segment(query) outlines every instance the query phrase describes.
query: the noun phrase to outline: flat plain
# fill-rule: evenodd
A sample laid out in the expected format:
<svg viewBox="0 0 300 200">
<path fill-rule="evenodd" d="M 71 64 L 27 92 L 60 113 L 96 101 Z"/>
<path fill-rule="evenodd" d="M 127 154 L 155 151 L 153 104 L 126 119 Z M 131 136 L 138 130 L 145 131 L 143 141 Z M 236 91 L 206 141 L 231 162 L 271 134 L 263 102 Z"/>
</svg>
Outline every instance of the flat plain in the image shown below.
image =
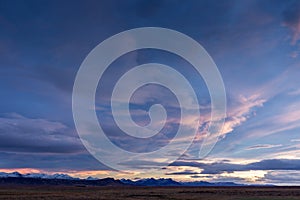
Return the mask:
<svg viewBox="0 0 300 200">
<path fill-rule="evenodd" d="M 7 185 L 5 186 L 0 186 L 0 199 L 24 199 L 28 200 L 41 199 L 53 199 L 57 200 L 74 199 L 84 199 L 117 200 L 156 200 L 160 199 L 167 200 L 232 200 L 285 200 L 300 199 L 300 187 L 137 187 L 89 186 L 25 186 Z"/>
</svg>

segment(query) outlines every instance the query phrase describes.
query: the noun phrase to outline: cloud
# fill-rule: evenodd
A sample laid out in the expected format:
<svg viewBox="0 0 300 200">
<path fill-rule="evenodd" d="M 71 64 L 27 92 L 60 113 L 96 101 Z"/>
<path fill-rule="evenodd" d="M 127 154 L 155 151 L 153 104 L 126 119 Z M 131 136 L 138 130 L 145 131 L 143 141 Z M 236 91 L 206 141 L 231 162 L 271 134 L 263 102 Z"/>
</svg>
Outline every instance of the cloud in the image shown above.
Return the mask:
<svg viewBox="0 0 300 200">
<path fill-rule="evenodd" d="M 56 122 L 45 119 L 40 119 L 28 118 L 12 112 L 12 114 L 7 114 L 0 117 L 0 160 L 6 162 L 0 162 L 0 169 L 32 169 L 37 170 L 69 172 L 88 170 L 109 170 L 109 168 L 105 166 L 92 157 L 85 149 L 77 135 L 76 136 L 73 129 L 60 122 Z"/>
<path fill-rule="evenodd" d="M 204 163 L 198 162 L 178 161 L 171 164 L 170 166 L 182 166 L 197 167 L 201 169 L 202 169 L 201 175 L 202 174 L 220 174 L 225 172 L 230 173 L 232 173 L 238 171 L 260 170 L 300 170 L 300 160 L 298 159 L 270 159 L 268 160 L 263 160 L 246 164 L 239 164 L 224 162 Z"/>
<path fill-rule="evenodd" d="M 250 181 L 246 179 L 246 178 L 234 176 L 228 176 L 219 175 L 215 176 L 212 178 L 211 179 L 212 182 L 231 182 L 238 183 L 245 182 L 243 183 L 248 182 Z"/>
<path fill-rule="evenodd" d="M 300 141 L 299 137 L 298 139 L 292 139 L 289 141 L 294 142 L 300 142 Z"/>
<path fill-rule="evenodd" d="M 226 134 L 231 132 L 235 129 L 234 128 L 240 125 L 253 115 L 254 109 L 258 107 L 262 107 L 266 101 L 267 100 L 262 97 L 256 94 L 254 94 L 249 97 L 241 96 L 240 96 L 235 104 L 228 112 L 228 117 L 224 125 L 223 132 L 222 134 Z"/>
<path fill-rule="evenodd" d="M 2 91 L 6 91 L 2 96 L 2 109 L 6 112 L 14 111 L 24 113 L 28 116 L 38 116 L 42 113 L 55 115 L 59 114 L 60 119 L 71 121 L 71 109 L 64 113 L 59 109 L 61 105 L 66 105 L 59 97 L 63 97 L 69 100 L 67 106 L 70 107 L 70 94 L 76 71 L 84 58 L 93 47 L 106 38 L 123 30 L 143 26 L 157 26 L 170 28 L 183 32 L 201 42 L 219 65 L 221 72 L 229 91 L 234 90 L 239 94 L 243 92 L 251 95 L 238 96 L 228 108 L 228 116 L 221 134 L 223 141 L 230 140 L 229 134 L 234 132 L 233 140 L 238 140 L 244 135 L 252 132 L 236 130 L 251 123 L 259 129 L 252 129 L 259 137 L 281 131 L 285 131 L 298 126 L 300 113 L 296 111 L 299 105 L 284 112 L 285 116 L 273 114 L 277 109 L 263 110 L 278 118 L 268 117 L 261 121 L 262 127 L 258 127 L 259 120 L 252 119 L 258 109 L 265 109 L 270 99 L 289 87 L 297 87 L 299 74 L 295 73 L 298 79 L 291 79 L 289 73 L 285 81 L 276 84 L 272 83 L 260 91 L 248 92 L 246 86 L 251 88 L 269 79 L 275 74 L 280 74 L 280 66 L 286 67 L 285 63 L 281 61 L 285 49 L 280 46 L 284 34 L 278 25 L 275 12 L 283 15 L 283 23 L 291 32 L 291 42 L 294 44 L 299 41 L 299 2 L 269 2 L 251 1 L 243 2 L 233 1 L 216 4 L 209 1 L 195 1 L 184 5 L 179 1 L 166 1 L 144 2 L 134 1 L 123 3 L 113 2 L 91 2 L 84 5 L 77 3 L 72 4 L 74 9 L 66 9 L 70 6 L 66 2 L 59 6 L 52 2 L 42 8 L 40 4 L 20 5 L 16 11 L 14 4 L 9 3 L 3 7 L 2 18 L 8 20 L 15 30 L 3 23 L 4 28 L 1 34 L 1 53 Z M 63 167 L 76 168 L 96 165 L 84 150 L 79 140 L 74 134 L 74 130 L 62 123 L 50 121 L 46 119 L 35 119 L 18 116 L 10 118 L 6 117 L 0 118 L 0 149 L 3 153 L 0 158 L 6 162 L 0 165 L 15 166 L 23 166 L 30 165 L 40 167 Z M 156 53 L 137 56 L 133 55 L 120 60 L 117 70 L 111 70 L 107 78 L 109 84 L 127 63 L 138 65 L 142 57 L 157 58 Z M 228 171 L 244 169 L 240 164 L 233 165 L 227 161 L 212 165 L 206 164 L 201 165 L 207 173 L 212 166 L 212 171 L 218 173 L 220 167 L 228 168 Z M 252 149 L 270 147 L 266 141 L 259 141 Z M 201 113 L 204 128 L 209 122 L 209 114 Z M 138 94 L 142 103 L 147 97 L 147 92 Z M 49 21 L 49 15 L 55 7 L 57 15 Z M 124 140 L 129 149 L 134 149 L 134 143 Z M 189 125 L 195 118 L 185 118 L 184 123 Z M 146 116 L 145 112 L 136 112 L 137 117 Z M 106 102 L 105 95 L 100 98 L 102 104 Z M 145 147 L 151 149 L 155 144 L 151 141 L 150 145 Z M 221 143 L 220 147 L 223 151 L 227 146 Z M 12 87 L 19 87 L 27 90 L 16 90 Z M 283 13 L 276 12 L 287 6 Z M 32 15 L 26 15 L 29 10 L 33 10 Z M 246 139 L 247 145 L 241 145 L 244 150 L 249 144 Z M 248 154 L 242 154 L 243 158 L 247 159 Z M 163 99 L 170 105 L 169 98 Z M 24 41 L 24 35 L 30 36 Z M 52 98 L 59 99 L 54 103 Z M 272 51 L 280 51 L 278 55 Z M 188 76 L 193 78 L 193 74 L 187 74 Z M 194 165 L 200 167 L 197 161 Z M 11 62 L 7 65 L 8 57 Z M 104 89 L 110 88 L 106 84 Z M 35 15 L 39 14 L 38 21 Z M 115 130 L 111 129 L 112 136 Z M 24 103 L 19 103 L 21 98 Z M 163 142 L 164 138 L 158 138 Z M 31 30 L 31 34 L 26 34 Z"/>
<path fill-rule="evenodd" d="M 293 58 L 297 58 L 299 54 L 299 51 L 293 51 L 292 53 L 291 51 L 290 57 Z"/>
<path fill-rule="evenodd" d="M 141 169 L 146 168 L 148 168 L 160 166 L 166 166 L 167 164 L 168 163 L 159 162 L 144 160 L 130 160 L 132 161 L 128 161 L 120 163 L 120 165 L 129 166 L 134 166 Z"/>
<path fill-rule="evenodd" d="M 29 168 L 38 170 L 53 171 L 69 172 L 91 170 L 112 170 L 100 163 L 86 152 L 84 153 L 71 154 L 67 154 L 39 153 L 26 152 L 22 153 L 18 152 L 0 152 L 0 160 L 6 162 L 0 162 L 0 169 L 16 169 L 13 171 L 18 171 L 17 169 Z"/>
<path fill-rule="evenodd" d="M 300 95 L 300 89 L 295 89 L 297 90 L 294 90 L 288 93 L 288 94 L 292 96 L 296 96 Z"/>
<path fill-rule="evenodd" d="M 4 152 L 23 152 L 41 153 L 39 154 L 48 153 L 61 153 L 65 154 L 72 153 L 80 153 L 85 151 L 81 143 L 79 138 L 75 136 L 73 130 L 63 124 L 59 122 L 54 122 L 43 119 L 35 119 L 27 118 L 17 114 L 11 115 L 6 115 L 6 117 L 0 117 L 0 150 Z"/>
<path fill-rule="evenodd" d="M 210 124 L 210 115 L 206 113 L 201 115 L 200 123 L 201 125 L 199 133 L 196 138 L 195 142 L 190 150 L 192 151 L 199 148 L 199 142 L 201 142 L 205 139 L 210 142 L 210 141 L 214 141 L 215 137 L 219 137 L 219 141 L 223 139 L 229 134 L 233 132 L 236 128 L 240 126 L 250 118 L 255 115 L 255 110 L 264 105 L 267 100 L 256 94 L 246 97 L 241 95 L 238 97 L 232 97 L 230 104 L 227 109 L 227 116 L 224 123 L 223 128 L 218 135 L 208 136 L 205 134 L 208 129 Z"/>
<path fill-rule="evenodd" d="M 247 148 L 246 149 L 246 150 L 250 150 L 263 149 L 267 149 L 272 148 L 279 147 L 283 146 L 280 144 L 276 145 L 268 144 L 261 144 L 257 145 L 251 146 Z"/>
<path fill-rule="evenodd" d="M 219 156 L 228 158 L 236 156 L 249 158 L 250 157 L 263 159 L 270 158 L 292 158 L 290 157 L 297 158 L 294 154 L 287 155 L 290 153 L 283 154 L 278 157 L 277 156 L 278 151 L 286 151 L 285 147 L 292 146 L 289 143 L 290 139 L 297 138 L 296 134 L 298 130 L 300 118 L 299 107 L 299 96 L 297 96 L 298 90 L 297 86 L 294 84 L 298 76 L 299 78 L 299 73 L 295 68 L 290 67 L 283 73 L 265 84 L 253 89 L 249 92 L 251 99 L 262 100 L 262 108 L 258 102 L 258 106 L 251 109 L 247 118 L 247 122 L 242 125 L 237 127 L 234 135 L 232 134 L 226 142 L 220 145 L 226 146 L 219 149 L 217 148 L 215 152 Z M 274 136 L 280 140 L 283 147 L 272 152 L 264 150 L 265 154 L 255 154 L 255 151 L 245 151 L 248 146 L 253 146 L 259 144 L 269 144 L 273 136 Z"/>
<path fill-rule="evenodd" d="M 192 175 L 199 174 L 199 172 L 191 171 L 193 170 L 187 170 L 183 171 L 180 171 L 176 172 L 166 173 L 166 175 Z"/>
<path fill-rule="evenodd" d="M 300 171 L 285 171 L 279 170 L 281 171 L 273 171 L 267 172 L 261 180 L 277 184 L 287 184 L 285 183 L 292 184 L 300 184 Z"/>
<path fill-rule="evenodd" d="M 291 32 L 292 36 L 291 37 L 291 44 L 294 45 L 299 41 L 300 37 L 300 5 L 299 1 L 294 1 L 293 3 L 289 5 L 283 13 L 283 25 L 289 28 Z"/>
<path fill-rule="evenodd" d="M 265 110 L 261 115 L 259 121 L 255 121 L 255 123 L 252 123 L 247 126 L 245 137 L 249 139 L 250 138 L 260 138 L 275 134 L 282 132 L 286 132 L 292 130 L 294 130 L 300 127 L 299 123 L 300 121 L 300 113 L 299 109 L 298 109 L 300 105 L 299 101 L 295 98 L 286 100 L 282 97 L 277 98 L 283 98 L 280 102 L 281 104 L 277 103 L 277 110 Z"/>
</svg>

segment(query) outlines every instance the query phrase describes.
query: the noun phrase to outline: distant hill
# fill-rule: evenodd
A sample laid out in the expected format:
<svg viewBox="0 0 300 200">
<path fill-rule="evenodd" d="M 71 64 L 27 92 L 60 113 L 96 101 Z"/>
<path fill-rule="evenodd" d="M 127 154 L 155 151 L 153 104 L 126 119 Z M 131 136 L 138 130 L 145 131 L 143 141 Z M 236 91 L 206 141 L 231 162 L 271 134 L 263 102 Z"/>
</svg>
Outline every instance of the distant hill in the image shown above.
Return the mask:
<svg viewBox="0 0 300 200">
<path fill-rule="evenodd" d="M 177 182 L 170 178 L 165 179 L 165 178 L 156 179 L 152 178 L 141 179 L 133 181 L 134 180 L 126 179 L 116 180 L 112 178 L 107 178 L 101 179 L 90 177 L 86 179 L 81 179 L 72 177 L 66 174 L 52 174 L 54 175 L 36 173 L 22 174 L 17 172 L 9 173 L 0 172 L 0 185 L 14 184 L 37 185 L 67 185 L 90 186 L 216 186 L 248 186 L 250 185 L 237 184 L 233 182 L 217 182 L 215 183 L 203 181 L 185 182 Z"/>
</svg>

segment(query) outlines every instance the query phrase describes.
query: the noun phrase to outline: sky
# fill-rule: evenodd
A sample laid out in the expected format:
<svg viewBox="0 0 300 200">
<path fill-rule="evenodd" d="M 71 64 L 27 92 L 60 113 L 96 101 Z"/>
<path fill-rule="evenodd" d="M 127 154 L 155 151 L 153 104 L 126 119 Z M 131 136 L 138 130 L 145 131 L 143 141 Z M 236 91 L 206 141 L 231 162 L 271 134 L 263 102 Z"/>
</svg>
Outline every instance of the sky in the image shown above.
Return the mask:
<svg viewBox="0 0 300 200">
<path fill-rule="evenodd" d="M 42 1 L 0 0 L 0 161 L 0 171 L 7 172 L 18 171 L 24 173 L 64 173 L 83 178 L 87 176 L 125 178 L 161 177 L 184 181 L 230 181 L 241 183 L 292 185 L 300 185 L 300 1 L 281 1 L 274 0 L 252 1 L 243 0 L 233 1 L 179 1 L 175 0 L 77 1 Z M 199 129 L 193 142 L 181 157 L 158 171 L 151 172 L 151 166 L 164 166 L 158 155 L 151 160 L 131 160 L 125 164 L 130 170 L 126 172 L 119 172 L 101 163 L 88 152 L 78 134 L 74 122 L 72 112 L 72 92 L 76 74 L 87 55 L 102 41 L 120 32 L 139 27 L 161 27 L 176 30 L 189 36 L 201 44 L 213 59 L 217 66 L 224 82 L 227 101 L 227 111 L 224 125 L 217 143 L 206 158 L 198 158 L 199 146 L 203 140 L 203 135 L 210 121 L 210 96 L 203 79 L 198 77 L 186 61 L 171 53 L 158 50 L 137 50 L 122 56 L 113 62 L 102 78 L 103 84 L 98 85 L 95 100 L 96 111 L 99 122 L 115 145 L 128 151 L 137 153 L 153 151 L 165 145 L 175 136 L 179 118 L 178 103 L 173 93 L 163 87 L 152 85 L 141 88 L 132 95 L 130 107 L 133 120 L 141 126 L 149 123 L 148 109 L 153 103 L 158 103 L 166 107 L 169 122 L 162 133 L 148 143 L 122 135 L 110 115 L 108 97 L 115 83 L 122 74 L 135 66 L 151 62 L 160 63 L 171 66 L 188 77 L 196 93 L 200 106 Z M 116 155 L 112 154 L 105 157 L 113 160 L 119 160 Z M 193 119 L 185 119 L 185 124 L 188 128 Z M 150 76 L 156 77 L 160 72 L 150 72 Z"/>
</svg>

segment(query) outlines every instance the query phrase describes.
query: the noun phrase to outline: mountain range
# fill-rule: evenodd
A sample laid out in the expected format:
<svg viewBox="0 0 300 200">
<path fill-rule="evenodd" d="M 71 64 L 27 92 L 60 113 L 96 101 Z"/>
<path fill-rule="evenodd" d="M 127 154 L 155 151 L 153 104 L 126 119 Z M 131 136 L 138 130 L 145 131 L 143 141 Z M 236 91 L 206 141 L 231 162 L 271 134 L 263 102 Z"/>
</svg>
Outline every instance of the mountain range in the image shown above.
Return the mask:
<svg viewBox="0 0 300 200">
<path fill-rule="evenodd" d="M 170 178 L 162 178 L 158 179 L 150 178 L 135 180 L 135 181 L 128 179 L 124 179 L 118 180 L 111 178 L 105 178 L 101 179 L 90 177 L 85 179 L 75 178 L 70 176 L 66 174 L 52 174 L 52 175 L 40 173 L 31 173 L 23 174 L 16 172 L 8 173 L 0 172 L 0 184 L 16 184 L 39 185 L 72 185 L 87 186 L 91 185 L 96 186 L 246 186 L 248 185 L 239 184 L 232 182 L 213 182 L 215 183 L 203 181 L 183 182 L 179 182 L 174 180 Z"/>
</svg>

